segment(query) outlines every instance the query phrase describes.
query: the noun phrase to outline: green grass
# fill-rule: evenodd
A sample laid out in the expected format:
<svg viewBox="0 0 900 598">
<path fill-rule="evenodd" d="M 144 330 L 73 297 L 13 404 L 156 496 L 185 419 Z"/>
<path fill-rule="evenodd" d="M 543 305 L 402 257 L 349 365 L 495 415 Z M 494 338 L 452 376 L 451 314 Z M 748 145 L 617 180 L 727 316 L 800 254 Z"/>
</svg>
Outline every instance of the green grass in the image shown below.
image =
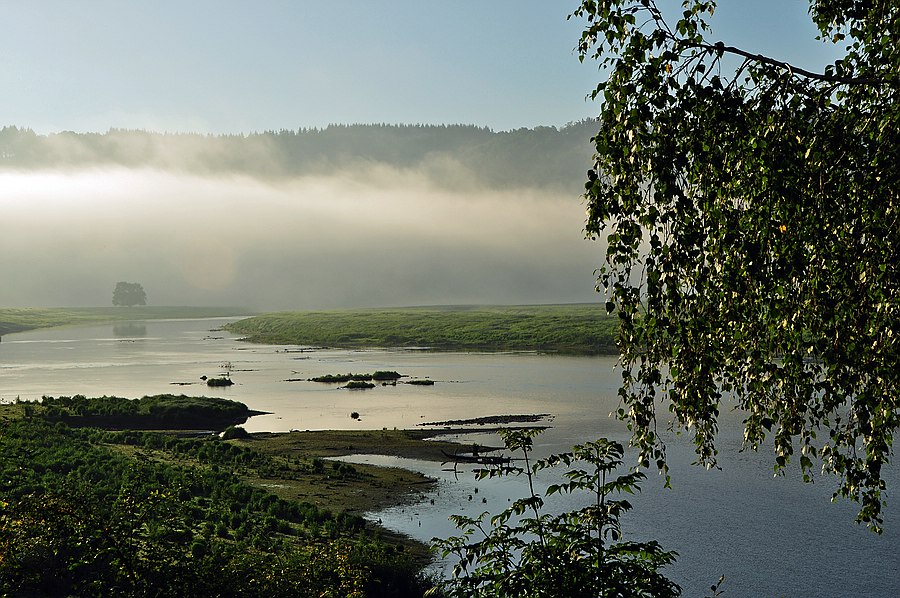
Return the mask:
<svg viewBox="0 0 900 598">
<path fill-rule="evenodd" d="M 171 307 L 142 306 L 138 307 L 50 308 L 0 308 L 0 335 L 40 328 L 111 321 L 187 318 L 220 317 L 246 315 L 249 310 L 231 307 Z"/>
<path fill-rule="evenodd" d="M 289 344 L 351 348 L 376 347 L 420 347 L 439 350 L 516 351 L 537 351 L 582 354 L 616 354 L 615 339 L 618 324 L 616 316 L 608 316 L 601 304 L 568 304 L 564 305 L 428 307 L 293 312 L 264 314 L 226 325 L 229 331 L 244 335 L 248 341 L 273 344 Z"/>
</svg>

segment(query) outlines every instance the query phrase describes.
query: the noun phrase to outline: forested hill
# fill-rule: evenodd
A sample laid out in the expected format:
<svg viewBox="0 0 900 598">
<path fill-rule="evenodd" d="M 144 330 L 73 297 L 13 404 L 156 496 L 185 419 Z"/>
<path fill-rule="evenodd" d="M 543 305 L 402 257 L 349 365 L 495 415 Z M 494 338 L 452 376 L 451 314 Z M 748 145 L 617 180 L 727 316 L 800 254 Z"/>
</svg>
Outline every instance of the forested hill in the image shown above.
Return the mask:
<svg viewBox="0 0 900 598">
<path fill-rule="evenodd" d="M 439 185 L 455 187 L 461 185 L 484 186 L 495 188 L 526 187 L 573 189 L 578 193 L 592 154 L 590 139 L 596 132 L 595 121 L 583 121 L 560 128 L 544 127 L 499 132 L 471 125 L 331 125 L 323 129 L 282 130 L 246 135 L 224 135 L 174 134 L 115 129 L 102 134 L 64 132 L 40 136 L 30 129 L 7 127 L 0 129 L 0 169 L 49 169 L 116 166 L 135 168 L 146 167 L 205 175 L 237 174 L 266 179 L 279 179 L 305 175 L 323 175 L 374 165 L 421 171 Z"/>
</svg>

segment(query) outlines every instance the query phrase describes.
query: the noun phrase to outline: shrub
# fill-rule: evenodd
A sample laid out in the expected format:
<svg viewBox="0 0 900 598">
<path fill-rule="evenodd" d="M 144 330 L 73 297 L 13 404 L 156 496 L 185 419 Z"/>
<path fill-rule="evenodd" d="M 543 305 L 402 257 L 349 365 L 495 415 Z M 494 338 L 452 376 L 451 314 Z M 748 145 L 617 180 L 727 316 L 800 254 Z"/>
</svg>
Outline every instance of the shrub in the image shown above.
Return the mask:
<svg viewBox="0 0 900 598">
<path fill-rule="evenodd" d="M 221 437 L 225 440 L 240 439 L 244 439 L 249 438 L 249 434 L 243 427 L 237 426 L 230 426 L 225 429 Z"/>
<path fill-rule="evenodd" d="M 207 381 L 207 385 L 211 387 L 222 387 L 229 386 L 233 385 L 233 381 L 229 378 L 225 377 L 219 378 L 209 378 Z"/>
<path fill-rule="evenodd" d="M 358 381 L 354 380 L 347 383 L 344 388 L 353 390 L 364 389 L 370 389 L 375 387 L 375 385 L 369 382 L 362 381 Z"/>
<path fill-rule="evenodd" d="M 533 438 L 540 430 L 509 430 L 501 433 L 507 449 L 522 452 L 525 467 L 502 465 L 478 471 L 478 477 L 488 477 L 525 474 L 529 480 L 530 495 L 517 500 L 506 510 L 486 521 L 487 512 L 475 518 L 457 515 L 450 517 L 464 533 L 460 536 L 434 542 L 445 558 L 453 555 L 458 559 L 453 578 L 440 585 L 449 597 L 505 597 L 542 596 L 644 598 L 669 598 L 681 595 L 679 586 L 665 577 L 659 570 L 675 561 L 676 553 L 664 551 L 657 542 L 623 541 L 619 517 L 632 508 L 629 502 L 612 496 L 623 492 L 634 493 L 644 475 L 637 471 L 611 478 L 622 462 L 623 446 L 605 439 L 574 447 L 573 452 L 553 456 L 530 465 L 529 458 Z M 565 476 L 568 482 L 548 487 L 546 494 L 588 492 L 594 499 L 582 509 L 552 515 L 544 512 L 544 497 L 534 491 L 534 477 L 541 470 L 560 465 L 570 467 Z M 571 467 L 577 463 L 587 464 L 585 470 Z"/>
</svg>

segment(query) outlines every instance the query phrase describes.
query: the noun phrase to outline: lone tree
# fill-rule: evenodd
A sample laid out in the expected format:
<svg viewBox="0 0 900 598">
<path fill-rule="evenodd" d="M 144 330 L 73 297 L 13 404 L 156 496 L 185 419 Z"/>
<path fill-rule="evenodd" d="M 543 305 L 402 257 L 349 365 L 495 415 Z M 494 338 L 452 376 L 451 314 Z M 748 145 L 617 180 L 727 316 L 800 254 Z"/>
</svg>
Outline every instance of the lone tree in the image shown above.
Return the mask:
<svg viewBox="0 0 900 598">
<path fill-rule="evenodd" d="M 652 462 L 665 471 L 665 447 L 658 433 L 658 410 L 668 408 L 673 426 L 690 431 L 701 464 L 715 465 L 718 414 L 725 405 L 735 404 L 744 412 L 744 443 L 755 450 L 768 435 L 773 442 L 776 473 L 798 455 L 802 477 L 809 481 L 814 461 L 839 478 L 838 495 L 861 502 L 858 519 L 879 530 L 885 484 L 881 477 L 900 418 L 900 104 L 900 2 L 885 0 L 811 0 L 809 11 L 822 43 L 846 47 L 842 58 L 816 73 L 749 49 L 736 48 L 711 37 L 715 1 L 687 0 L 672 19 L 651 0 L 585 0 L 572 16 L 587 20 L 578 49 L 581 59 L 598 59 L 605 78 L 592 95 L 601 101 L 595 160 L 586 185 L 587 234 L 609 244 L 597 287 L 608 295 L 607 311 L 619 313 L 623 374 L 621 418 L 627 421 L 644 467 Z"/>
<path fill-rule="evenodd" d="M 146 294 L 141 284 L 137 283 L 121 282 L 117 283 L 113 293 L 112 304 L 115 306 L 125 306 L 146 305 Z"/>
</svg>

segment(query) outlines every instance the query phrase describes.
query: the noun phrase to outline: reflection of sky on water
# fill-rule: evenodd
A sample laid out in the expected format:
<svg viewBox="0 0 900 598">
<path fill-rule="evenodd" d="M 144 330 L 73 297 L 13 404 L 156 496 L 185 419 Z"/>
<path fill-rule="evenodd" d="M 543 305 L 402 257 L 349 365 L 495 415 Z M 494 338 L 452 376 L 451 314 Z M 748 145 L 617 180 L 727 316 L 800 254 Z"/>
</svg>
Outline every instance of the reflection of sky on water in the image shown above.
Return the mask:
<svg viewBox="0 0 900 598">
<path fill-rule="evenodd" d="M 224 397 L 246 403 L 252 409 L 272 414 L 252 418 L 246 425 L 248 431 L 277 431 L 342 428 L 372 429 L 416 426 L 423 422 L 514 413 L 554 413 L 559 418 L 572 420 L 580 405 L 597 405 L 597 368 L 609 369 L 611 361 L 597 358 L 554 358 L 536 355 L 437 354 L 419 351 L 366 351 L 322 350 L 299 353 L 297 347 L 276 347 L 243 343 L 219 329 L 226 319 L 198 321 L 145 321 L 138 325 L 146 328 L 146 336 L 136 338 L 114 337 L 114 325 L 85 326 L 8 335 L 0 345 L 0 363 L 9 366 L 0 385 L 0 398 L 39 399 L 42 395 L 59 396 L 82 394 L 89 396 L 115 395 L 134 398 L 150 394 L 182 393 Z M 370 372 L 378 370 L 396 370 L 410 378 L 429 378 L 437 382 L 429 387 L 401 384 L 355 392 L 336 388 L 340 385 L 305 382 L 309 378 L 326 374 Z M 201 377 L 220 376 L 230 362 L 233 387 L 208 389 Z M 611 408 L 605 407 L 586 418 L 599 426 Z M 359 421 L 349 419 L 352 412 L 360 412 Z"/>
<path fill-rule="evenodd" d="M 322 350 L 297 354 L 298 348 L 246 344 L 219 330 L 223 319 L 196 321 L 146 321 L 146 336 L 136 339 L 116 338 L 111 324 L 4 335 L 0 348 L 0 399 L 5 401 L 77 394 L 135 397 L 164 393 L 219 396 L 244 402 L 252 409 L 272 413 L 250 419 L 247 430 L 412 428 L 422 422 L 512 414 L 552 413 L 551 427 L 534 440 L 536 456 L 569 449 L 572 445 L 603 436 L 627 443 L 627 429 L 608 415 L 618 407 L 616 392 L 620 377 L 611 358 L 378 351 Z M 805 486 L 791 470 L 785 479 L 772 479 L 771 446 L 759 453 L 741 452 L 741 414 L 722 408 L 719 442 L 721 472 L 696 469 L 689 437 L 666 434 L 674 490 L 664 490 L 662 479 L 650 471 L 640 493 L 629 497 L 636 509 L 625 517 L 626 533 L 637 539 L 655 539 L 681 555 L 670 575 L 685 586 L 685 596 L 700 595 L 724 573 L 728 597 L 785 596 L 900 596 L 900 580 L 892 573 L 900 568 L 900 514 L 895 496 L 889 495 L 883 536 L 876 536 L 854 523 L 856 504 L 829 501 L 835 483 L 827 477 Z M 454 512 L 474 516 L 488 509 L 494 515 L 524 493 L 524 479 L 475 481 L 470 473 L 456 477 L 432 463 L 402 463 L 442 481 L 417 503 L 378 514 L 385 524 L 423 540 L 458 533 L 447 517 Z M 402 384 L 355 392 L 310 382 L 285 382 L 291 378 L 392 369 L 412 377 L 428 377 L 438 382 L 430 388 Z M 234 387 L 209 389 L 199 377 L 219 374 L 230 362 Z M 499 440 L 482 432 L 461 441 L 498 446 Z M 896 466 L 883 468 L 889 489 L 900 487 Z M 349 417 L 353 410 L 362 414 L 357 422 Z"/>
<path fill-rule="evenodd" d="M 685 589 L 684 596 L 699 596 L 725 573 L 727 595 L 749 598 L 759 596 L 856 596 L 881 597 L 897 594 L 899 580 L 884 572 L 896 570 L 899 560 L 895 549 L 900 535 L 896 507 L 890 508 L 886 533 L 879 537 L 853 522 L 856 510 L 851 503 L 830 504 L 831 485 L 824 482 L 812 487 L 791 479 L 771 479 L 767 455 L 748 455 L 725 464 L 723 471 L 702 471 L 690 465 L 690 453 L 682 447 L 673 451 L 673 489 L 663 489 L 661 480 L 651 473 L 637 494 L 623 496 L 635 506 L 622 520 L 627 540 L 658 540 L 665 549 L 678 551 L 680 557 L 667 573 Z M 349 462 L 402 467 L 423 473 L 437 480 L 436 485 L 410 504 L 367 514 L 367 518 L 424 542 L 461 533 L 448 518 L 452 513 L 474 517 L 487 510 L 492 517 L 507 507 L 512 500 L 528 495 L 525 477 L 475 480 L 471 465 L 460 465 L 458 476 L 441 464 L 372 455 L 358 455 L 341 458 Z M 579 508 L 592 501 L 587 494 L 553 496 L 546 500 L 550 513 Z M 563 470 L 545 470 L 538 475 L 537 488 L 541 493 L 550 483 L 558 483 Z M 454 563 L 452 559 L 435 563 L 433 569 L 449 576 Z M 480 437 L 478 443 L 492 444 L 488 438 Z M 881 564 L 879 570 L 871 567 L 874 561 Z"/>
<path fill-rule="evenodd" d="M 419 472 L 436 480 L 436 484 L 413 503 L 366 514 L 367 518 L 380 523 L 388 528 L 426 542 L 436 537 L 447 537 L 463 533 L 449 519 L 449 515 L 454 514 L 476 517 L 487 510 L 493 516 L 508 507 L 510 503 L 528 492 L 527 482 L 524 476 L 476 480 L 472 465 L 458 464 L 454 473 L 452 464 L 444 464 L 376 455 L 353 455 L 338 459 L 352 463 L 362 463 L 390 467 L 400 467 Z M 438 562 L 433 569 L 448 573 L 452 570 L 453 562 Z M 548 482 L 544 481 L 540 488 L 544 488 Z M 554 505 L 552 498 L 547 505 Z"/>
</svg>

